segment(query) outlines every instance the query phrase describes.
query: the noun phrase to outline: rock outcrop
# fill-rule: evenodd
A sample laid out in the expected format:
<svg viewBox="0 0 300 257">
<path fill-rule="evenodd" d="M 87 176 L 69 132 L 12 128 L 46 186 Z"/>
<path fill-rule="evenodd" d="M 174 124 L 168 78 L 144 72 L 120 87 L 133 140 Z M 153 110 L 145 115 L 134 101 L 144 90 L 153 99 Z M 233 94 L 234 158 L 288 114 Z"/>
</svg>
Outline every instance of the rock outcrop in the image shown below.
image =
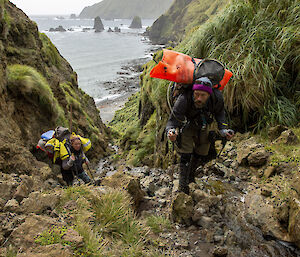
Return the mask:
<svg viewBox="0 0 300 257">
<path fill-rule="evenodd" d="M 132 21 L 130 26 L 128 27 L 130 28 L 137 29 L 142 28 L 142 22 L 140 17 L 139 16 L 135 16 Z"/>
<path fill-rule="evenodd" d="M 137 15 L 144 19 L 156 19 L 168 9 L 172 5 L 173 0 L 166 0 L 162 1 L 158 0 L 125 0 L 121 1 L 117 0 L 105 0 L 91 6 L 85 7 L 82 11 L 79 16 L 81 18 L 95 18 L 97 15 L 105 19 L 111 19 L 115 18 L 130 19 L 136 15 Z"/>
<path fill-rule="evenodd" d="M 59 26 L 56 28 L 51 28 L 50 27 L 49 32 L 66 32 L 66 29 L 62 28 L 64 27 L 60 25 L 61 26 Z"/>
<path fill-rule="evenodd" d="M 94 26 L 95 32 L 102 32 L 104 30 L 104 26 L 100 17 L 99 16 L 95 18 L 94 21 Z"/>
</svg>

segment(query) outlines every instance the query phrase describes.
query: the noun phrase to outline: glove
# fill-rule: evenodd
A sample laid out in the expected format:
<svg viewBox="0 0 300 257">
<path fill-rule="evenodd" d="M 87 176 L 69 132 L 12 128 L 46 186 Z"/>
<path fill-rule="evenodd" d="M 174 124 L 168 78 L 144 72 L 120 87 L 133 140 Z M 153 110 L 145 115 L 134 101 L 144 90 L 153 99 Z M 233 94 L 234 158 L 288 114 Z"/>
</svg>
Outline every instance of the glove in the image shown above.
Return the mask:
<svg viewBox="0 0 300 257">
<path fill-rule="evenodd" d="M 230 129 L 221 129 L 219 132 L 222 137 L 226 137 L 227 135 L 228 134 L 233 135 L 234 133 L 234 131 Z"/>
</svg>

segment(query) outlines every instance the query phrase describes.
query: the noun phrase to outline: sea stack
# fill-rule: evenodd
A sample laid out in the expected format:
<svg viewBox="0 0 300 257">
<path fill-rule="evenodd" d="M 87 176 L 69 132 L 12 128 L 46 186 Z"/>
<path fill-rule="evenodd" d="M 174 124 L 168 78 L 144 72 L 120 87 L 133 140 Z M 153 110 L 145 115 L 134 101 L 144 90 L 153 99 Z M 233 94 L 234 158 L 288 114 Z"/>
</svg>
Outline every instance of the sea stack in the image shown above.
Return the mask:
<svg viewBox="0 0 300 257">
<path fill-rule="evenodd" d="M 133 19 L 131 24 L 129 28 L 137 29 L 142 28 L 142 22 L 140 17 L 139 16 L 135 16 Z"/>
<path fill-rule="evenodd" d="M 104 29 L 104 27 L 101 19 L 98 15 L 94 20 L 94 26 L 95 32 L 102 32 Z"/>
</svg>

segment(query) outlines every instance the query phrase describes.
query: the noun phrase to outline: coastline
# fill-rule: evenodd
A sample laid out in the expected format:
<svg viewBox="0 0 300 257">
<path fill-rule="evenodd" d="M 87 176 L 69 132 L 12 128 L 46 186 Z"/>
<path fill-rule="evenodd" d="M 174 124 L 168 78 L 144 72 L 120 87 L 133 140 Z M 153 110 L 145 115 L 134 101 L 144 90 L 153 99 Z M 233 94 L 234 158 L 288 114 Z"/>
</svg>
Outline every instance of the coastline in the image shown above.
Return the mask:
<svg viewBox="0 0 300 257">
<path fill-rule="evenodd" d="M 162 46 L 152 45 L 150 49 L 145 53 L 145 57 L 134 59 L 130 61 L 121 67 L 121 70 L 117 74 L 118 78 L 114 81 L 109 81 L 101 82 L 102 86 L 108 90 L 110 94 L 107 98 L 103 99 L 95 99 L 96 105 L 100 112 L 100 116 L 104 124 L 108 124 L 114 117 L 115 112 L 123 107 L 127 101 L 129 97 L 136 93 L 140 90 L 139 77 L 143 70 L 142 66 L 152 59 L 151 53 L 158 51 Z"/>
</svg>

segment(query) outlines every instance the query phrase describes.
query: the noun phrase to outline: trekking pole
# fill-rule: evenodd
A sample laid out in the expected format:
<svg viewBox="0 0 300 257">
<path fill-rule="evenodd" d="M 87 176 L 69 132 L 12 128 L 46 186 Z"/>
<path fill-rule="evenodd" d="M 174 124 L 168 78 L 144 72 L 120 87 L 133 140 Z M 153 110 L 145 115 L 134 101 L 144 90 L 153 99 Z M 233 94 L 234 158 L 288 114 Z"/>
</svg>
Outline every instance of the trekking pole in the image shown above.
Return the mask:
<svg viewBox="0 0 300 257">
<path fill-rule="evenodd" d="M 224 149 L 226 145 L 227 141 L 226 137 L 223 137 L 222 140 L 222 147 L 217 156 L 217 158 L 219 158 Z"/>
<path fill-rule="evenodd" d="M 88 173 L 89 172 L 92 179 L 95 184 L 95 180 L 90 168 L 88 163 L 86 161 L 86 165 L 88 169 Z"/>
</svg>

